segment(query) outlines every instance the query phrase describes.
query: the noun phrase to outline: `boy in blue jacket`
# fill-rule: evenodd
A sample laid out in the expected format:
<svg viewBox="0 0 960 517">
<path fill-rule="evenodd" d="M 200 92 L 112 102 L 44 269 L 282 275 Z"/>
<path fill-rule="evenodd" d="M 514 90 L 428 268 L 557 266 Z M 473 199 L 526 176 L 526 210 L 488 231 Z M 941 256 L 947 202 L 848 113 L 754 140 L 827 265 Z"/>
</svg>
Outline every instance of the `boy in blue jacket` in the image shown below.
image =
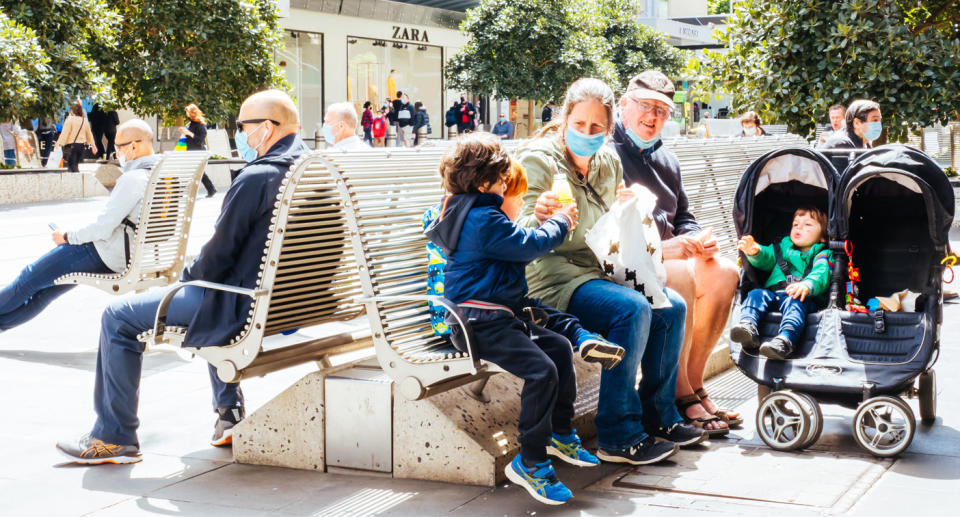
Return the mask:
<svg viewBox="0 0 960 517">
<path fill-rule="evenodd" d="M 431 222 L 425 232 L 430 240 L 441 247 L 447 257 L 444 288 L 445 298 L 458 305 L 462 314 L 468 321 L 477 340 L 473 347 L 480 358 L 492 362 L 524 380 L 518 428 L 521 451 L 505 469 L 508 479 L 522 486 L 536 499 L 547 504 L 563 504 L 573 495 L 558 479 L 548 458 L 548 453 L 574 465 L 595 467 L 599 462 L 596 457 L 581 447 L 580 440 L 572 426 L 573 406 L 577 394 L 571 344 L 565 337 L 538 324 L 530 314 L 559 312 L 527 297 L 525 269 L 528 262 L 548 253 L 561 243 L 577 220 L 576 204 L 566 207 L 538 228 L 528 229 L 514 224 L 501 209 L 511 161 L 496 137 L 485 132 L 462 136 L 441 160 L 440 171 L 445 190 L 451 194 L 445 199 L 438 218 Z M 453 344 L 463 351 L 464 331 L 453 319 L 449 319 Z M 614 349 L 618 347 L 600 339 L 600 344 Z"/>
</svg>

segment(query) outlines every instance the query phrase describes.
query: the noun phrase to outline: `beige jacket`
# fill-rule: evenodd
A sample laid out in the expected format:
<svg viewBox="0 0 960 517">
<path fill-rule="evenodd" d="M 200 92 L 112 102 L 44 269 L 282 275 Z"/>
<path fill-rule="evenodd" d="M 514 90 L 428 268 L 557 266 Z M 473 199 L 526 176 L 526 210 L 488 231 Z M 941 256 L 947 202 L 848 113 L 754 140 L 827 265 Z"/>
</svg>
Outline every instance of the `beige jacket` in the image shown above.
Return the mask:
<svg viewBox="0 0 960 517">
<path fill-rule="evenodd" d="M 83 144 L 90 146 L 94 146 L 94 138 L 91 131 L 89 122 L 85 117 L 69 115 L 65 121 L 62 128 L 61 134 L 56 143 L 57 146 L 62 146 L 74 143 Z"/>
</svg>

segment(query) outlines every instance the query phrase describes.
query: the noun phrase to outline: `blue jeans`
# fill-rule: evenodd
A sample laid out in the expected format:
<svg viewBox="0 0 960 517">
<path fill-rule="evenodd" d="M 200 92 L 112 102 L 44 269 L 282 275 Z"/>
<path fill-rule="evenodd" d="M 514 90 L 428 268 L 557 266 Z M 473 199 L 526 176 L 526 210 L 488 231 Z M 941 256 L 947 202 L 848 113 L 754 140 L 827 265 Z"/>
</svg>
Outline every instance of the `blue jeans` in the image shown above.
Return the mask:
<svg viewBox="0 0 960 517">
<path fill-rule="evenodd" d="M 806 301 L 801 302 L 792 298 L 783 291 L 772 291 L 768 289 L 755 289 L 750 291 L 741 305 L 740 314 L 740 321 L 748 322 L 759 328 L 759 317 L 770 308 L 772 304 L 779 307 L 782 316 L 779 328 L 779 334 L 789 340 L 791 344 L 797 345 L 805 326 L 805 318 L 808 312 L 813 312 L 817 310 L 816 304 L 811 301 L 809 295 Z"/>
<path fill-rule="evenodd" d="M 7 165 L 16 165 L 16 154 L 14 149 L 4 149 L 3 151 L 4 163 Z"/>
<path fill-rule="evenodd" d="M 374 143 L 371 129 L 364 129 L 364 134 L 363 141 L 368 143 L 371 147 L 375 144 Z"/>
<path fill-rule="evenodd" d="M 59 245 L 22 270 L 13 282 L 0 290 L 0 330 L 6 330 L 17 326 L 33 318 L 41 312 L 54 300 L 74 287 L 75 285 L 54 285 L 54 280 L 66 274 L 79 272 L 90 273 L 113 273 L 110 269 L 103 263 L 92 242 L 80 245 Z"/>
<path fill-rule="evenodd" d="M 578 317 L 584 328 L 603 335 L 626 350 L 625 356 L 615 368 L 602 371 L 598 410 L 595 420 L 598 432 L 598 445 L 605 449 L 623 449 L 634 445 L 647 437 L 644 424 L 667 427 L 683 420 L 674 404 L 679 361 L 684 333 L 686 307 L 683 298 L 673 290 L 664 289 L 673 307 L 653 310 L 645 296 L 629 288 L 604 280 L 591 280 L 579 287 L 572 296 L 567 312 Z M 638 391 L 635 386 L 638 367 L 643 375 Z"/>
<path fill-rule="evenodd" d="M 135 338 L 139 333 L 153 328 L 157 307 L 167 290 L 160 289 L 124 297 L 109 305 L 102 314 L 100 341 L 96 368 L 94 402 L 97 419 L 90 434 L 108 443 L 139 446 L 136 431 L 139 425 L 137 414 L 139 389 L 144 345 Z M 167 326 L 185 326 L 191 321 L 199 306 L 204 289 L 192 286 L 180 290 L 171 302 L 167 318 Z M 214 408 L 240 407 L 244 404 L 239 383 L 225 383 L 219 380 L 214 367 L 209 366 L 208 370 L 213 391 Z"/>
</svg>

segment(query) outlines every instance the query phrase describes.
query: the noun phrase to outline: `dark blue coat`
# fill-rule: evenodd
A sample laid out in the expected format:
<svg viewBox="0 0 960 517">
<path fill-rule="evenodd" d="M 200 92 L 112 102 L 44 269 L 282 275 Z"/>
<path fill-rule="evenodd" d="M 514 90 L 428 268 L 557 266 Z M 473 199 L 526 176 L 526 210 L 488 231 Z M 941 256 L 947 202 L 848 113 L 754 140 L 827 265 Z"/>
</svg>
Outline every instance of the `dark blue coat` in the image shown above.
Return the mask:
<svg viewBox="0 0 960 517">
<path fill-rule="evenodd" d="M 288 135 L 279 141 L 264 155 L 246 165 L 235 178 L 225 196 L 221 212 L 216 222 L 214 234 L 191 264 L 184 269 L 181 281 L 202 280 L 251 289 L 256 287 L 272 213 L 282 179 L 296 159 L 309 150 L 297 135 Z M 184 343 L 189 346 L 224 346 L 242 330 L 253 301 L 248 297 L 211 289 L 205 289 L 199 309 L 188 327 Z"/>
<path fill-rule="evenodd" d="M 527 293 L 525 270 L 527 263 L 548 253 L 563 242 L 568 230 L 568 222 L 565 217 L 555 216 L 536 229 L 524 228 L 512 222 L 500 208 L 504 198 L 496 194 L 471 193 L 450 196 L 445 202 L 441 216 L 431 222 L 425 231 L 428 238 L 443 249 L 448 261 L 444 269 L 444 297 L 457 304 L 472 299 L 504 305 L 516 309 Z"/>
</svg>

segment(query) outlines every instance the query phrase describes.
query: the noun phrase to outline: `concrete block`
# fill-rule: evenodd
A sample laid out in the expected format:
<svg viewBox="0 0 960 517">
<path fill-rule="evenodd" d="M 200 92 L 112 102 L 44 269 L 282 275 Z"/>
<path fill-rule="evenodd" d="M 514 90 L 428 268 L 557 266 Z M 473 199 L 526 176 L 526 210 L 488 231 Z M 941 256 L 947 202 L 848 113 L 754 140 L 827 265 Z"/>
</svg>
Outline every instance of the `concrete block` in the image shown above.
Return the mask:
<svg viewBox="0 0 960 517">
<path fill-rule="evenodd" d="M 517 419 L 519 415 L 521 380 L 505 372 L 493 376 L 487 384 L 485 392 L 492 400 L 487 404 L 467 396 L 461 387 L 420 401 L 409 401 L 398 395 L 394 397 L 393 477 L 493 486 L 504 479 L 503 468 L 519 451 L 517 440 Z M 593 421 L 595 415 L 600 383 L 600 370 L 598 366 L 584 363 L 579 358 L 575 361 L 578 383 L 578 397 L 575 406 L 574 425 L 582 439 L 595 437 L 596 431 Z"/>
<path fill-rule="evenodd" d="M 106 188 L 100 179 L 100 169 L 98 169 L 97 173 L 82 173 L 82 190 L 81 197 L 87 197 L 106 196 L 110 193 L 107 187 Z M 114 179 L 110 188 L 112 188 L 116 180 Z"/>
<path fill-rule="evenodd" d="M 233 445 L 234 460 L 238 463 L 288 467 L 292 468 L 323 471 L 325 467 L 324 440 L 324 375 L 318 371 L 307 375 L 253 413 L 249 415 L 234 428 Z"/>
<path fill-rule="evenodd" d="M 207 164 L 205 172 L 214 184 L 216 188 L 224 190 L 230 187 L 231 181 L 231 168 L 238 169 L 243 166 L 239 164 Z"/>
</svg>

